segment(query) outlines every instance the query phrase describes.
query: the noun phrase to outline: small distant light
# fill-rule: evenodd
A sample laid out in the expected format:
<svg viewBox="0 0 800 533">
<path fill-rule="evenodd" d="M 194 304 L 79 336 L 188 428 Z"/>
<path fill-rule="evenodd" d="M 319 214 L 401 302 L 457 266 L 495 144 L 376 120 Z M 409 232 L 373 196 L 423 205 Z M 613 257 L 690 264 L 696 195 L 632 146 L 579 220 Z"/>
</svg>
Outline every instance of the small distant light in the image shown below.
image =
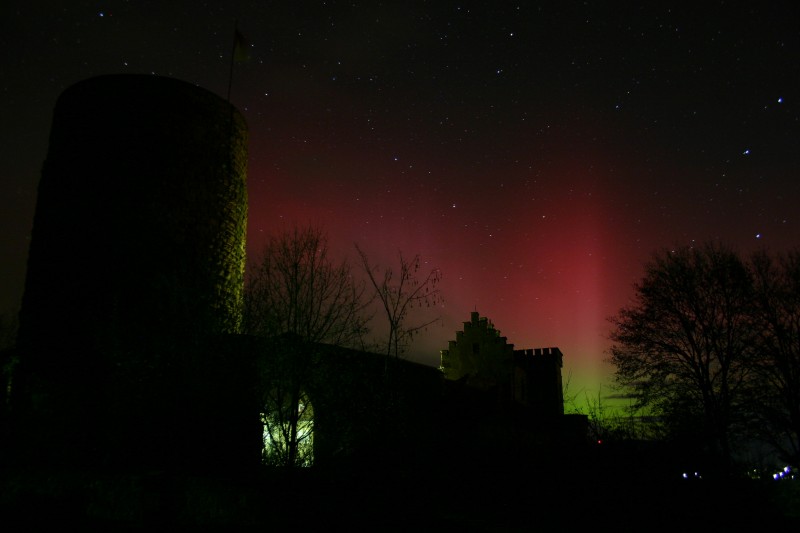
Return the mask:
<svg viewBox="0 0 800 533">
<path fill-rule="evenodd" d="M 99 17 L 104 17 L 104 12 L 100 12 L 98 13 Z"/>
<path fill-rule="evenodd" d="M 688 478 L 688 474 L 687 473 L 683 473 L 682 476 L 685 480 L 686 479 Z"/>
<path fill-rule="evenodd" d="M 759 233 L 758 232 L 755 236 L 756 239 L 760 239 L 762 236 L 763 235 Z"/>
<path fill-rule="evenodd" d="M 743 155 L 748 155 L 750 154 L 750 150 L 748 149 L 746 149 L 743 151 Z"/>
<path fill-rule="evenodd" d="M 779 104 L 783 103 L 783 98 L 781 97 L 780 96 L 777 100 L 777 101 Z"/>
<path fill-rule="evenodd" d="M 600 439 L 598 439 L 597 442 L 597 444 L 602 444 L 602 440 Z"/>
</svg>

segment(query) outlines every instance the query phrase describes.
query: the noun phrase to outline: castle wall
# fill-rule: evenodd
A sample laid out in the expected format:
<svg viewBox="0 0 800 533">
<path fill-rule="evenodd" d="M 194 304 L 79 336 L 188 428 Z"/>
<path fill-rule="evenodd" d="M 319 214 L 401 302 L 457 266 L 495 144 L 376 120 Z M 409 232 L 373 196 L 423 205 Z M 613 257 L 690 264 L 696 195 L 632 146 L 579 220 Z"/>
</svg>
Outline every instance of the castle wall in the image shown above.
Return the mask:
<svg viewBox="0 0 800 533">
<path fill-rule="evenodd" d="M 430 455 L 433 439 L 441 437 L 442 374 L 435 368 L 378 354 L 318 343 L 310 343 L 288 337 L 280 337 L 272 339 L 254 339 L 253 357 L 257 362 L 257 374 L 262 395 L 278 381 L 286 388 L 296 382 L 312 403 L 314 416 L 314 464 L 321 466 L 356 460 L 364 467 L 383 466 L 421 454 Z M 257 420 L 257 413 L 251 412 L 251 420 Z"/>
<path fill-rule="evenodd" d="M 518 350 L 514 352 L 515 385 L 514 392 L 516 400 L 542 414 L 552 415 L 556 414 L 563 415 L 563 389 L 561 369 L 563 365 L 563 355 L 558 347 Z"/>
</svg>

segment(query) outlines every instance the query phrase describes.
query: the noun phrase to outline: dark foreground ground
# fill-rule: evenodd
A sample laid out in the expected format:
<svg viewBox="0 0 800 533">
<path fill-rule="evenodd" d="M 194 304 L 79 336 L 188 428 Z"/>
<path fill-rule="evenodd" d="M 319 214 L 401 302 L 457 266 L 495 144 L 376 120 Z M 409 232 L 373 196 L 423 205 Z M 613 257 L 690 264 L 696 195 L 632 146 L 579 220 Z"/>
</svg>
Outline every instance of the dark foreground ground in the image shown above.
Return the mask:
<svg viewBox="0 0 800 533">
<path fill-rule="evenodd" d="M 119 531 L 175 527 L 194 529 L 257 529 L 311 531 L 345 527 L 351 531 L 412 531 L 441 530 L 486 531 L 574 530 L 580 527 L 635 531 L 672 527 L 757 528 L 777 527 L 800 530 L 800 482 L 744 479 L 714 479 L 674 476 L 640 461 L 635 464 L 592 454 L 580 460 L 557 459 L 519 464 L 514 458 L 454 463 L 434 458 L 422 467 L 411 469 L 401 463 L 380 467 L 339 465 L 335 468 L 310 468 L 291 473 L 265 470 L 242 476 L 183 474 L 160 472 L 116 473 L 83 471 L 69 468 L 43 470 L 8 467 L 2 475 L 2 495 L 0 500 L 3 523 L 26 531 L 73 526 Z"/>
</svg>

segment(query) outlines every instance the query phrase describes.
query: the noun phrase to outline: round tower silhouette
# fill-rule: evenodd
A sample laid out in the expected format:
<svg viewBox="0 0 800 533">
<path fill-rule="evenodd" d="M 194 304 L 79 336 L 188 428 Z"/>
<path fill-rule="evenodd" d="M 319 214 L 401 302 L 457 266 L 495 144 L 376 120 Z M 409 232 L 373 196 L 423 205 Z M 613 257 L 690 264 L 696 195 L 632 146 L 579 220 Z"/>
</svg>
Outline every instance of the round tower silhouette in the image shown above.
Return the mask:
<svg viewBox="0 0 800 533">
<path fill-rule="evenodd" d="M 112 75 L 83 80 L 64 91 L 56 103 L 48 151 L 40 180 L 18 336 L 20 363 L 11 397 L 42 434 L 37 439 L 58 438 L 59 446 L 91 456 L 93 448 L 121 446 L 141 450 L 169 437 L 177 409 L 191 389 L 195 369 L 204 366 L 198 355 L 209 336 L 238 332 L 245 260 L 247 131 L 243 117 L 229 102 L 202 88 L 175 79 L 142 75 Z M 123 424 L 110 421 L 120 416 L 127 418 Z M 56 427 L 37 427 L 55 421 Z M 137 432 L 157 437 L 134 436 Z"/>
</svg>

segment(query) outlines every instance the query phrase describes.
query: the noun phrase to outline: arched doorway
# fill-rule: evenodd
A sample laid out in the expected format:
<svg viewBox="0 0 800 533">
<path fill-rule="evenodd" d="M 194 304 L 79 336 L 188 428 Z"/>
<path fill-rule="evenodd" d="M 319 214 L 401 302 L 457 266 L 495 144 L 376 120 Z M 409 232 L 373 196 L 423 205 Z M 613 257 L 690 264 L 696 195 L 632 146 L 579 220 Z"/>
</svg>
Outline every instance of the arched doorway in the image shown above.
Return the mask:
<svg viewBox="0 0 800 533">
<path fill-rule="evenodd" d="M 265 395 L 264 410 L 261 414 L 263 432 L 262 463 L 269 466 L 302 467 L 312 466 L 314 459 L 314 410 L 307 392 L 298 388 L 291 389 L 275 386 Z"/>
</svg>

